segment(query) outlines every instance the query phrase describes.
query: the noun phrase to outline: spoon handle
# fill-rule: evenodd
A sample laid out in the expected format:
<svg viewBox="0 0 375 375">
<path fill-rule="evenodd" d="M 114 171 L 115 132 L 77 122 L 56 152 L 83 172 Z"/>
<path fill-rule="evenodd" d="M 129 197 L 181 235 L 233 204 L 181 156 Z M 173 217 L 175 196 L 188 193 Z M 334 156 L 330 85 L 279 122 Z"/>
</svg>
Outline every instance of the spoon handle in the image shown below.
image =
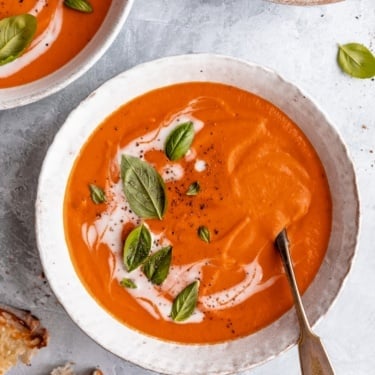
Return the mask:
<svg viewBox="0 0 375 375">
<path fill-rule="evenodd" d="M 301 369 L 303 375 L 333 375 L 335 374 L 328 357 L 324 347 L 319 337 L 318 337 L 309 331 L 302 331 L 301 336 L 299 342 L 299 352 Z"/>
<path fill-rule="evenodd" d="M 303 375 L 334 375 L 334 371 L 331 365 L 323 345 L 319 337 L 312 332 L 304 309 L 296 281 L 291 259 L 289 249 L 289 243 L 285 229 L 276 237 L 275 244 L 280 254 L 287 278 L 290 285 L 295 305 L 297 315 L 300 326 L 300 338 L 298 344 L 301 369 Z"/>
<path fill-rule="evenodd" d="M 300 294 L 298 288 L 294 272 L 290 255 L 289 246 L 289 242 L 286 231 L 285 229 L 277 235 L 275 242 L 276 248 L 278 249 L 284 268 L 286 276 L 290 286 L 292 295 L 294 300 L 295 307 L 301 330 L 301 333 L 311 331 L 310 327 L 302 302 Z"/>
</svg>

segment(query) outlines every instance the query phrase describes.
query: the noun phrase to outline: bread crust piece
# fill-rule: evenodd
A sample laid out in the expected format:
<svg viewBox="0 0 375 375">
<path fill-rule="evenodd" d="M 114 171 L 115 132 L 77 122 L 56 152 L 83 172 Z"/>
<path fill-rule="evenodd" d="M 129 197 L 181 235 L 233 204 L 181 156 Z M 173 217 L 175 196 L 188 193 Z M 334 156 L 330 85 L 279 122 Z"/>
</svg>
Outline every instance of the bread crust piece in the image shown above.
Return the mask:
<svg viewBox="0 0 375 375">
<path fill-rule="evenodd" d="M 46 329 L 41 326 L 39 319 L 32 315 L 30 311 L 18 309 L 0 303 L 0 375 L 4 375 L 10 367 L 15 366 L 19 358 L 24 363 L 28 364 L 33 354 L 39 349 L 47 345 L 48 341 L 48 333 Z"/>
</svg>

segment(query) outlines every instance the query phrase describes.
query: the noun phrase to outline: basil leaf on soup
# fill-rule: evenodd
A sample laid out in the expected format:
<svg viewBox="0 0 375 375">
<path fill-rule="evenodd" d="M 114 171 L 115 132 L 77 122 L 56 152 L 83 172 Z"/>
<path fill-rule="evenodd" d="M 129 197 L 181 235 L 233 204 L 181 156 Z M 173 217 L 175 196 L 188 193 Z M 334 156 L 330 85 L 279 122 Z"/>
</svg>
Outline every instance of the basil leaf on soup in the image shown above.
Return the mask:
<svg viewBox="0 0 375 375">
<path fill-rule="evenodd" d="M 198 194 L 200 190 L 200 186 L 199 182 L 195 181 L 197 182 L 192 183 L 188 188 L 186 192 L 186 195 L 190 196 L 194 196 Z"/>
<path fill-rule="evenodd" d="M 198 279 L 183 289 L 177 296 L 174 300 L 172 306 L 171 314 L 171 318 L 175 321 L 180 322 L 185 320 L 189 318 L 193 313 L 196 306 L 198 299 L 199 283 Z"/>
<path fill-rule="evenodd" d="M 90 184 L 89 186 L 91 198 L 94 203 L 96 204 L 100 204 L 105 202 L 106 200 L 105 192 L 99 187 L 94 184 Z"/>
<path fill-rule="evenodd" d="M 37 25 L 37 19 L 33 15 L 27 14 L 22 14 L 16 16 L 5 18 L 0 21 L 0 65 L 4 65 L 14 60 L 28 47 L 32 40 L 36 31 Z"/>
<path fill-rule="evenodd" d="M 131 231 L 127 237 L 125 241 L 123 254 L 123 258 L 124 264 L 128 272 L 131 272 L 142 264 L 149 254 L 151 247 L 151 236 L 150 232 L 144 224 L 142 224 Z"/>
<path fill-rule="evenodd" d="M 200 226 L 198 229 L 198 235 L 202 241 L 207 242 L 205 243 L 210 243 L 210 233 L 209 229 L 205 226 Z"/>
<path fill-rule="evenodd" d="M 74 10 L 81 11 L 79 12 L 89 13 L 93 12 L 93 8 L 91 4 L 86 0 L 64 0 L 64 5 Z"/>
<path fill-rule="evenodd" d="M 134 289 L 138 288 L 137 287 L 134 281 L 128 278 L 124 278 L 120 281 L 120 285 L 124 287 L 125 288 Z"/>
<path fill-rule="evenodd" d="M 139 217 L 147 219 L 157 218 L 162 219 L 166 209 L 167 201 L 164 181 L 154 167 L 139 158 L 123 154 L 121 162 L 121 175 L 123 182 L 123 189 L 127 200 L 131 208 Z"/>
<path fill-rule="evenodd" d="M 375 76 L 375 58 L 371 51 L 364 46 L 360 44 L 356 43 L 348 43 L 350 44 L 340 45 L 339 48 L 337 57 L 338 63 L 342 70 L 353 77 L 360 78 L 370 78 Z"/>
<path fill-rule="evenodd" d="M 172 254 L 172 246 L 167 246 L 156 252 L 146 259 L 143 265 L 143 272 L 146 276 L 148 280 L 154 284 L 159 285 L 165 280 L 168 275 L 171 262 Z"/>
<path fill-rule="evenodd" d="M 186 154 L 190 147 L 193 141 L 194 137 L 194 127 L 192 122 L 187 122 L 178 126 L 171 132 L 167 138 L 165 145 L 165 152 L 167 156 L 170 160 L 177 160 L 181 158 Z"/>
</svg>

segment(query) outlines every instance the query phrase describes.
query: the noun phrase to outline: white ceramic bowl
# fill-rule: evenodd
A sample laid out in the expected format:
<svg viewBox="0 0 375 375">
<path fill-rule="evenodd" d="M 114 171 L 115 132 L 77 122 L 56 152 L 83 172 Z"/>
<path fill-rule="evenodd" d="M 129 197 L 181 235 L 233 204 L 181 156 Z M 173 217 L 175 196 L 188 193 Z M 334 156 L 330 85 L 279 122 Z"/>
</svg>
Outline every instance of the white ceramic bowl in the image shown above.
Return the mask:
<svg viewBox="0 0 375 375">
<path fill-rule="evenodd" d="M 9 88 L 0 89 L 0 110 L 7 109 L 28 104 L 34 102 L 50 95 L 62 89 L 85 73 L 104 54 L 120 31 L 129 13 L 134 0 L 113 0 L 109 10 L 100 28 L 92 39 L 80 53 L 58 70 L 38 80 L 27 84 Z"/>
<path fill-rule="evenodd" d="M 82 285 L 72 265 L 64 236 L 63 219 L 63 202 L 66 185 L 71 169 L 80 149 L 94 129 L 111 113 L 124 103 L 155 88 L 188 81 L 208 81 L 226 83 L 254 93 L 270 101 L 288 115 L 304 132 L 318 152 L 327 172 L 333 201 L 333 227 L 328 250 L 319 272 L 303 298 L 310 322 L 314 324 L 325 314 L 337 295 L 349 271 L 355 251 L 359 221 L 359 204 L 354 170 L 346 149 L 336 131 L 316 104 L 297 88 L 272 71 L 254 64 L 227 57 L 212 55 L 185 55 L 158 60 L 138 66 L 110 80 L 91 95 L 74 110 L 61 128 L 48 152 L 41 171 L 36 206 L 36 220 L 37 240 L 46 275 L 56 295 L 74 321 L 90 336 L 108 350 L 125 359 L 149 369 L 170 374 L 226 374 L 244 370 L 268 360 L 295 344 L 298 334 L 298 326 L 293 309 L 267 327 L 247 337 L 215 345 L 185 345 L 166 342 L 143 335 L 124 326 L 99 306 Z"/>
</svg>

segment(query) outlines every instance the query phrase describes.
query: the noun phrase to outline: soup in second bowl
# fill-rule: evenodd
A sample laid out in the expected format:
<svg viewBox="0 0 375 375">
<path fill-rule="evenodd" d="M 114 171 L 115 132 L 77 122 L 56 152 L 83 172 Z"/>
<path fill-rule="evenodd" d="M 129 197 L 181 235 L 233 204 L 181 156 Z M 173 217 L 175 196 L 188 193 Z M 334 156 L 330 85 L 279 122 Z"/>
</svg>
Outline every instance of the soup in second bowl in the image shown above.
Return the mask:
<svg viewBox="0 0 375 375">
<path fill-rule="evenodd" d="M 27 37 L 31 38 L 28 45 L 14 60 L 7 62 L 7 56 L 3 56 L 4 50 L 0 54 L 0 89 L 22 85 L 39 79 L 55 71 L 64 65 L 77 55 L 93 37 L 103 21 L 111 4 L 111 0 L 90 0 L 88 11 L 84 12 L 68 7 L 65 3 L 81 3 L 76 1 L 46 0 L 31 0 L 27 1 L 10 0 L 0 2 L 0 33 L 3 37 L 2 42 L 8 42 L 9 47 L 13 42 L 13 49 L 15 39 L 11 42 L 11 35 L 19 33 L 23 38 Z M 17 23 L 15 17 L 24 15 L 32 15 L 26 19 L 21 19 Z M 36 22 L 36 31 L 32 30 Z M 17 44 L 23 42 L 18 39 Z M 8 38 L 4 40 L 6 34 Z"/>
</svg>

